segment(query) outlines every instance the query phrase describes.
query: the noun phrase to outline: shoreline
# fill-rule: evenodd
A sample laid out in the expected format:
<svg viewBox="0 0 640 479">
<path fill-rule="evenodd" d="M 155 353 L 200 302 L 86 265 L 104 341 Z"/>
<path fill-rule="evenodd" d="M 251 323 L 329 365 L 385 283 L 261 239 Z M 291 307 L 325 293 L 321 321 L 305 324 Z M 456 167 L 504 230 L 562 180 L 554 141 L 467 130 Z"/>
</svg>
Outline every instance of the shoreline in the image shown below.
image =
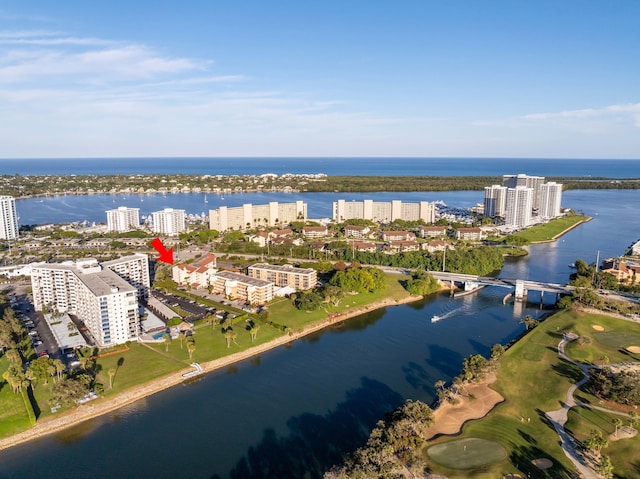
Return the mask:
<svg viewBox="0 0 640 479">
<path fill-rule="evenodd" d="M 139 400 L 187 381 L 182 374 L 193 369 L 190 366 L 175 372 L 133 387 L 110 398 L 101 398 L 103 402 L 93 402 L 81 405 L 57 417 L 38 423 L 26 430 L 8 437 L 0 439 L 0 451 L 15 446 L 55 433 L 122 408 Z M 339 316 L 329 317 L 307 326 L 300 331 L 279 337 L 255 347 L 201 364 L 205 374 L 215 371 L 279 347 L 343 321 L 382 308 L 410 303 L 424 298 L 421 296 L 409 296 L 398 300 L 388 298 L 343 312 Z"/>
<path fill-rule="evenodd" d="M 578 222 L 562 231 L 552 237 L 551 239 L 547 240 L 534 241 L 529 244 L 537 244 L 552 243 L 570 231 L 576 228 L 582 224 L 589 222 L 594 218 L 589 216 L 584 219 Z"/>
</svg>

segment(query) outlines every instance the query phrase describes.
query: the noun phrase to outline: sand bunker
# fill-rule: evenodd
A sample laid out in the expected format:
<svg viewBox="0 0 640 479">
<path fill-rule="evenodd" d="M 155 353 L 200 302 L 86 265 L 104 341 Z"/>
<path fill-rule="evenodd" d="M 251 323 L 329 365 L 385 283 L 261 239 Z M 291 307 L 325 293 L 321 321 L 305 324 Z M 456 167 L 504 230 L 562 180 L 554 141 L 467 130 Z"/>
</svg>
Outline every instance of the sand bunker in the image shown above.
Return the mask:
<svg viewBox="0 0 640 479">
<path fill-rule="evenodd" d="M 604 331 L 605 329 L 605 328 L 599 325 L 592 325 L 592 328 L 597 331 Z"/>
<path fill-rule="evenodd" d="M 625 349 L 630 352 L 636 354 L 640 353 L 640 346 L 635 346 L 629 346 Z"/>
<path fill-rule="evenodd" d="M 615 441 L 625 439 L 632 438 L 638 435 L 638 431 L 634 428 L 629 426 L 625 426 L 618 428 L 617 434 L 615 433 L 608 436 L 608 441 Z"/>
<path fill-rule="evenodd" d="M 552 467 L 553 463 L 550 459 L 546 458 L 539 458 L 531 461 L 533 465 L 542 470 L 548 469 Z"/>
</svg>

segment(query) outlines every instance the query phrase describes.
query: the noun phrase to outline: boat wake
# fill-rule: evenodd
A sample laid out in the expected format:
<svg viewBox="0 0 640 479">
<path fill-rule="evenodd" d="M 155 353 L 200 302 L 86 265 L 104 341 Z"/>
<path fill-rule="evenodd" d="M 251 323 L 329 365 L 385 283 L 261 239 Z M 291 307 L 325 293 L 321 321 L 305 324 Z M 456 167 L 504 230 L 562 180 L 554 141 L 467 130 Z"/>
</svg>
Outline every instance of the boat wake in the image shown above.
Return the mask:
<svg viewBox="0 0 640 479">
<path fill-rule="evenodd" d="M 465 304 L 453 310 L 441 315 L 436 315 L 432 316 L 431 321 L 431 323 L 435 323 L 444 319 L 446 319 L 456 315 L 462 315 L 458 313 L 460 313 L 464 314 L 464 311 L 468 309 Z"/>
</svg>

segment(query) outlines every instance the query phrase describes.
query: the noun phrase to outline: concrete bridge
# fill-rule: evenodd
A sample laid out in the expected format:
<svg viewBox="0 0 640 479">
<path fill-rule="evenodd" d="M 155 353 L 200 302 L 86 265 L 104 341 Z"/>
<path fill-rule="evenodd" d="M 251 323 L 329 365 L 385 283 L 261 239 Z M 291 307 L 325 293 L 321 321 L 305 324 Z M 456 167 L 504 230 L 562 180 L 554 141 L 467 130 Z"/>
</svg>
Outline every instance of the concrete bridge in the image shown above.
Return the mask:
<svg viewBox="0 0 640 479">
<path fill-rule="evenodd" d="M 429 271 L 429 273 L 437 279 L 443 281 L 451 281 L 464 284 L 466 290 L 483 285 L 495 286 L 515 289 L 515 299 L 524 299 L 529 291 L 540 291 L 542 295 L 543 293 L 560 294 L 571 294 L 575 289 L 575 287 L 551 283 L 525 280 L 487 277 L 454 273 Z"/>
<path fill-rule="evenodd" d="M 440 281 L 457 283 L 463 285 L 466 291 L 475 289 L 480 286 L 495 286 L 513 289 L 516 300 L 521 300 L 525 298 L 528 291 L 540 291 L 542 296 L 545 293 L 560 295 L 572 294 L 576 287 L 559 284 L 526 280 L 489 277 L 447 272 L 431 271 L 426 271 Z M 383 270 L 394 273 L 411 274 L 411 270 L 404 268 L 382 267 Z"/>
</svg>

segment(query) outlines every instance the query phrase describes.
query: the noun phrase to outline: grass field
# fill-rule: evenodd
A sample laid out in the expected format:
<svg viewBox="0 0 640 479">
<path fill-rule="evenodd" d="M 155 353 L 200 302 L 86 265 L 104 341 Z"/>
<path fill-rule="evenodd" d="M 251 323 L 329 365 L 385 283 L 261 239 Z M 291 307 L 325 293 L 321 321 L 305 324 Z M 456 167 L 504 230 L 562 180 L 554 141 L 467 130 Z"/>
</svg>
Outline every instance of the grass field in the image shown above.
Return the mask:
<svg viewBox="0 0 640 479">
<path fill-rule="evenodd" d="M 585 221 L 588 217 L 580 215 L 571 215 L 558 218 L 544 224 L 531 227 L 524 231 L 513 234 L 512 237 L 521 238 L 531 243 L 551 240 L 564 231 L 582 221 Z"/>
<path fill-rule="evenodd" d="M 525 477 L 530 474 L 532 478 L 569 478 L 573 467 L 560 448 L 558 436 L 544 416 L 544 412 L 558 409 L 566 397 L 567 388 L 583 376 L 578 368 L 559 358 L 556 348 L 564 332 L 588 333 L 593 336 L 597 331 L 592 328 L 593 324 L 603 326 L 606 331 L 638 331 L 638 324 L 606 316 L 569 311 L 561 311 L 543 322 L 507 351 L 499 362 L 498 379 L 494 386 L 505 398 L 505 402 L 499 405 L 483 419 L 469 422 L 463 429 L 460 438 L 482 438 L 499 442 L 507 451 L 507 459 L 464 472 L 432 462 L 434 472 L 444 474 L 451 479 L 500 477 L 507 472 L 517 472 Z M 640 477 L 640 439 L 635 438 L 618 442 L 605 451 L 611 455 L 616 470 L 625 478 Z M 583 440 L 595 424 L 608 434 L 614 430 L 608 414 L 580 410 L 570 412 L 570 428 Z M 604 354 L 610 357 L 610 362 L 633 359 L 613 346 L 604 345 L 593 339 L 591 343 L 580 348 L 575 341 L 570 344 L 572 353 L 578 348 L 581 355 L 590 357 L 596 362 Z M 549 458 L 554 464 L 553 468 L 543 471 L 532 465 L 531 461 L 537 458 Z M 599 404 L 597 398 L 581 391 L 576 396 L 593 404 Z M 435 440 L 436 445 L 449 440 L 442 437 Z"/>
<path fill-rule="evenodd" d="M 574 322 L 573 331 L 584 339 L 569 343 L 566 349 L 567 354 L 574 360 L 584 363 L 602 365 L 602 356 L 607 356 L 610 363 L 633 361 L 640 361 L 640 354 L 632 354 L 622 348 L 631 345 L 640 345 L 640 327 L 635 323 L 608 316 L 587 313 L 571 312 Z M 599 332 L 593 328 L 594 325 L 605 330 Z"/>
<path fill-rule="evenodd" d="M 0 437 L 5 437 L 16 433 L 28 428 L 30 426 L 23 400 L 20 394 L 15 394 L 7 382 L 0 376 Z M 9 362 L 4 356 L 0 358 L 0 371 L 4 372 L 8 368 Z"/>
<path fill-rule="evenodd" d="M 628 421 L 622 417 L 600 411 L 581 407 L 576 407 L 569 412 L 568 421 L 565 428 L 572 433 L 578 442 L 585 440 L 593 429 L 600 430 L 605 438 L 614 433 L 615 428 L 612 422 L 616 416 L 623 420 L 624 425 L 628 425 Z M 609 455 L 614 465 L 614 471 L 615 477 L 628 479 L 640 477 L 640 442 L 640 435 L 636 437 L 614 441 L 609 441 L 609 446 L 603 450 L 604 454 Z"/>
<path fill-rule="evenodd" d="M 471 469 L 505 459 L 507 453 L 503 446 L 496 442 L 484 439 L 474 438 L 467 438 L 440 443 L 431 447 L 426 451 L 430 457 L 435 461 L 441 464 L 454 469 Z"/>
<path fill-rule="evenodd" d="M 323 305 L 323 308 L 312 312 L 301 311 L 295 308 L 290 300 L 286 299 L 276 300 L 269 305 L 270 314 L 269 319 L 274 322 L 289 327 L 295 331 L 300 329 L 304 326 L 324 318 L 331 313 L 339 313 L 346 312 L 350 309 L 361 307 L 374 302 L 379 301 L 385 298 L 390 298 L 396 300 L 400 300 L 410 296 L 402 286 L 401 281 L 406 281 L 409 277 L 400 275 L 385 275 L 386 281 L 386 286 L 384 290 L 371 293 L 363 293 L 356 295 L 345 295 L 337 307 L 327 304 Z"/>
</svg>

